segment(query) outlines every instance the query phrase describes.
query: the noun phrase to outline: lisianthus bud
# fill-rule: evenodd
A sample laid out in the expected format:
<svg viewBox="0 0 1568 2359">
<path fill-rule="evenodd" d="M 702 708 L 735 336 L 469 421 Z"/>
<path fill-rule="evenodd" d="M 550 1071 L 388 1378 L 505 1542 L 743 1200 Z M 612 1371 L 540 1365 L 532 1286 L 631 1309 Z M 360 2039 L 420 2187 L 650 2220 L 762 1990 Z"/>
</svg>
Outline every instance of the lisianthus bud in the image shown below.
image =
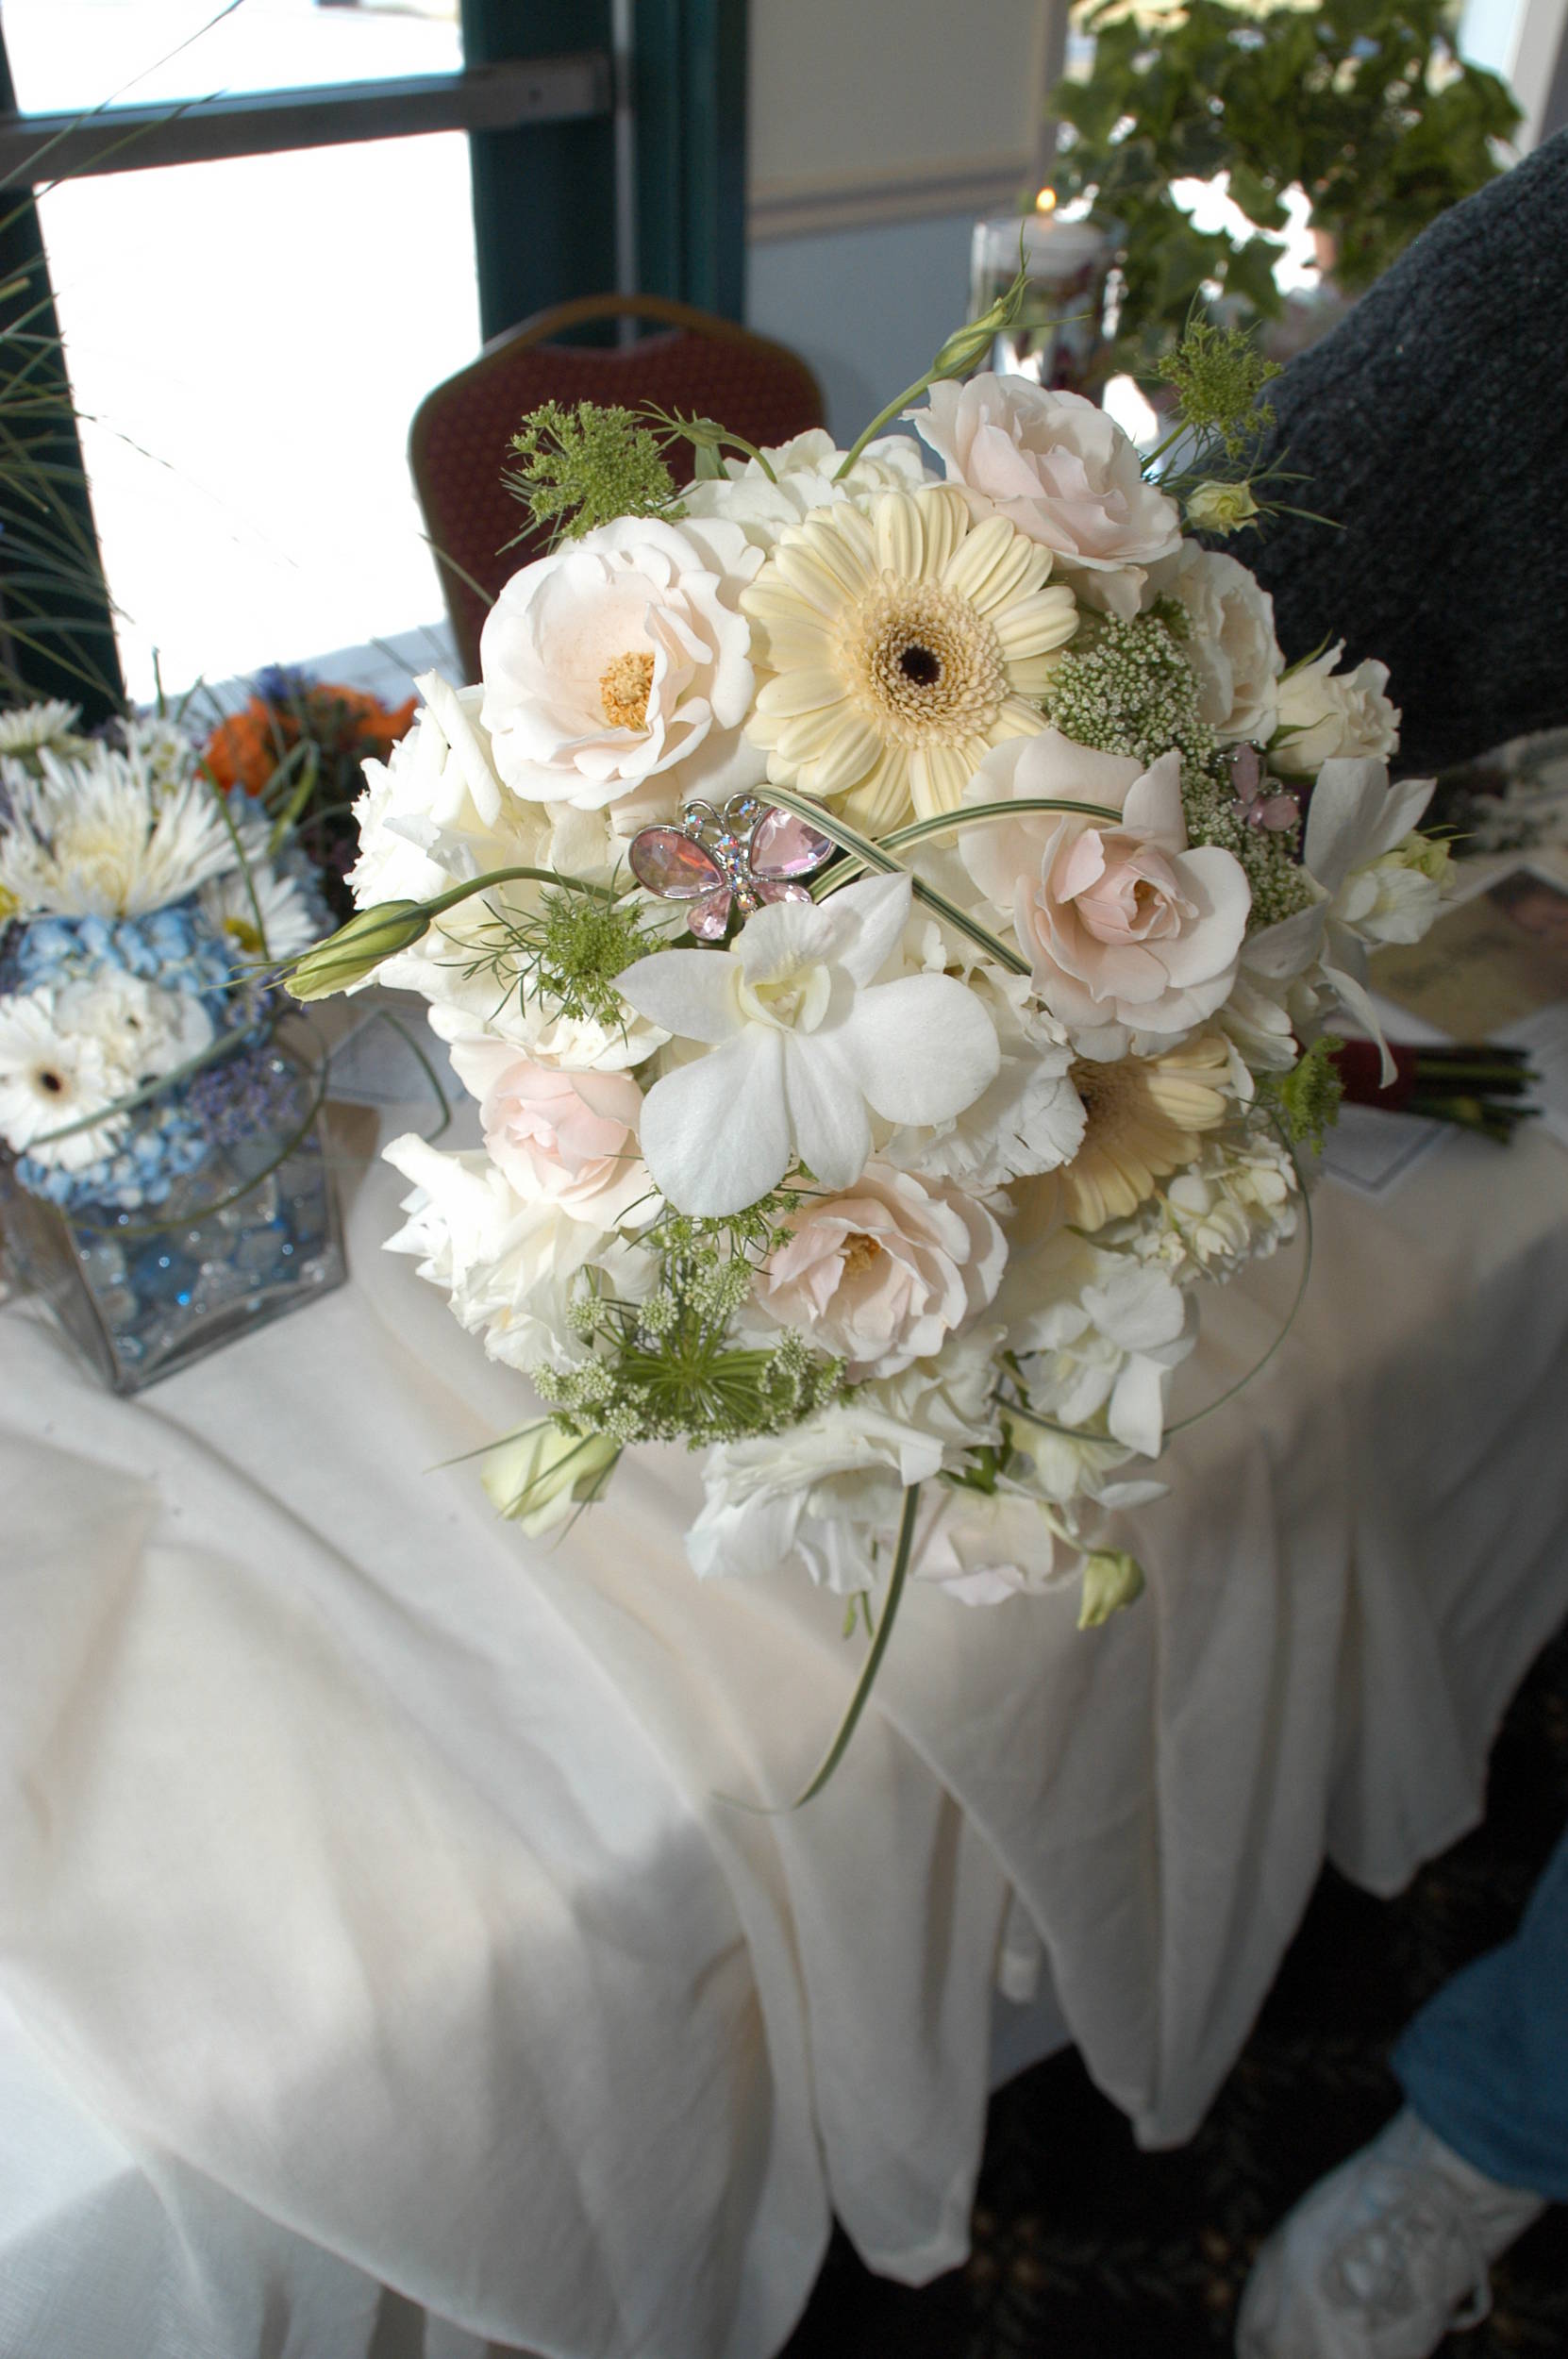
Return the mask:
<svg viewBox="0 0 1568 2359">
<path fill-rule="evenodd" d="M 384 961 L 417 943 L 428 928 L 431 913 L 424 903 L 397 900 L 374 905 L 356 913 L 342 929 L 302 955 L 282 979 L 292 996 L 302 1002 L 310 1002 L 341 993 L 368 979 Z"/>
<path fill-rule="evenodd" d="M 1247 481 L 1209 480 L 1198 486 L 1185 500 L 1186 521 L 1195 530 L 1210 532 L 1224 537 L 1250 524 L 1260 512 Z"/>
<path fill-rule="evenodd" d="M 995 337 L 1018 318 L 1028 285 L 1027 268 L 1022 267 L 1012 282 L 981 316 L 958 329 L 942 343 L 930 373 L 933 380 L 964 376 L 988 359 Z M 1022 247 L 1022 223 L 1019 239 Z"/>
<path fill-rule="evenodd" d="M 574 1506 L 598 1495 L 619 1454 L 619 1446 L 602 1434 L 575 1438 L 549 1421 L 532 1428 L 491 1452 L 482 1480 L 490 1498 L 501 1516 L 518 1521 L 526 1534 L 535 1537 L 564 1522 Z"/>
<path fill-rule="evenodd" d="M 1104 1624 L 1115 1613 L 1137 1599 L 1145 1586 L 1145 1576 L 1136 1558 L 1126 1551 L 1106 1549 L 1090 1552 L 1084 1560 L 1080 1610 L 1077 1626 L 1080 1630 Z"/>
</svg>

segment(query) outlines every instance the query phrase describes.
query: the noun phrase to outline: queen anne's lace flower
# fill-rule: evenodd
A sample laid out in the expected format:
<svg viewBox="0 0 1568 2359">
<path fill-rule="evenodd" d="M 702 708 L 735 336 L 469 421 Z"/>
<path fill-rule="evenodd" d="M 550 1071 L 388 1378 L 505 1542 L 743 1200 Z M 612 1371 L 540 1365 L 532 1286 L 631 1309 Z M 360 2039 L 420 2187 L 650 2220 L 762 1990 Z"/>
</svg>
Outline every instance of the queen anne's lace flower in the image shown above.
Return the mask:
<svg viewBox="0 0 1568 2359">
<path fill-rule="evenodd" d="M 752 621 L 759 684 L 747 735 L 767 752 L 767 776 L 841 806 L 848 818 L 876 831 L 957 807 L 968 779 L 989 747 L 1044 727 L 1036 699 L 1050 678 L 1054 655 L 1077 627 L 1072 593 L 1050 580 L 1051 555 L 997 514 L 976 517 L 961 492 L 933 486 L 920 493 L 889 492 L 863 503 L 821 509 L 783 533 L 742 603 Z"/>
</svg>

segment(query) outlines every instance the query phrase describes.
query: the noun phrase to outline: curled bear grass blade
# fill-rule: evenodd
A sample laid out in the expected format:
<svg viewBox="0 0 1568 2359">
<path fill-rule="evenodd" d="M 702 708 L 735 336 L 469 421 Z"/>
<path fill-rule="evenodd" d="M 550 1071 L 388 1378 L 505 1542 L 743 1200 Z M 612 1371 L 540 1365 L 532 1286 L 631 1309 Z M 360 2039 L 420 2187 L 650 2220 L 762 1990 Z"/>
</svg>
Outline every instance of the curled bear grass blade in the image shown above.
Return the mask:
<svg viewBox="0 0 1568 2359">
<path fill-rule="evenodd" d="M 843 1758 L 871 1693 L 890 1638 L 907 1578 L 913 1542 L 920 1484 L 915 1482 L 906 1489 L 896 1546 L 882 1611 L 856 1688 L 837 1734 L 814 1774 L 793 1802 L 780 1809 L 770 1809 L 726 1794 L 716 1798 L 735 1807 L 761 1815 L 783 1815 L 802 1807 L 822 1791 Z"/>
</svg>

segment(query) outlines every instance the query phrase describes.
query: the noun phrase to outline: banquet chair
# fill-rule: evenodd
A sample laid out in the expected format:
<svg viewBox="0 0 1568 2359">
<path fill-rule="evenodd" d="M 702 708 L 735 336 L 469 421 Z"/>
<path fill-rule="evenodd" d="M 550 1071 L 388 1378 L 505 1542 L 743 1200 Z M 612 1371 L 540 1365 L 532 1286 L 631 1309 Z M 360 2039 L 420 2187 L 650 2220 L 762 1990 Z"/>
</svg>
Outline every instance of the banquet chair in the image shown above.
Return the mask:
<svg viewBox="0 0 1568 2359">
<path fill-rule="evenodd" d="M 785 347 L 686 304 L 650 294 L 582 296 L 536 313 L 488 344 L 479 359 L 434 389 L 416 410 L 409 436 L 409 466 L 438 567 L 465 680 L 478 678 L 478 638 L 485 615 L 505 580 L 546 544 L 539 532 L 516 538 L 525 513 L 502 483 L 512 437 L 526 411 L 550 399 L 569 405 L 585 399 L 634 409 L 644 402 L 713 418 L 758 445 L 778 443 L 825 420 L 821 391 L 808 364 Z M 561 343 L 554 340 L 585 323 L 626 319 L 653 322 L 655 330 L 629 343 L 600 347 Z"/>
</svg>

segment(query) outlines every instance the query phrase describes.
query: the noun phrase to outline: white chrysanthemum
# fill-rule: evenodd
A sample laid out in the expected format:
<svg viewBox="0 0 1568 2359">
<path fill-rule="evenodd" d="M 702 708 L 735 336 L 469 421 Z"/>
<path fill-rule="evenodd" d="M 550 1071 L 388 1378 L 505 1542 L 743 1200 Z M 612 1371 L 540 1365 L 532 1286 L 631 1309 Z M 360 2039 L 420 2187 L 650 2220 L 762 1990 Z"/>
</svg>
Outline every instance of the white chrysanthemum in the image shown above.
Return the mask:
<svg viewBox="0 0 1568 2359">
<path fill-rule="evenodd" d="M 854 822 L 877 833 L 905 820 L 957 809 L 968 780 L 990 747 L 1045 727 L 1037 702 L 1055 668 L 1054 657 L 1077 628 L 1072 592 L 1051 581 L 1052 553 L 994 512 L 976 521 L 969 496 L 945 485 L 821 510 L 784 532 L 741 603 L 753 622 L 759 688 L 747 735 L 767 751 L 769 778 L 838 804 Z"/>
<path fill-rule="evenodd" d="M 739 525 L 755 546 L 770 548 L 787 527 L 801 523 L 812 511 L 861 494 L 894 489 L 914 490 L 936 478 L 923 464 L 916 443 L 903 435 L 889 436 L 871 443 L 842 480 L 836 474 L 844 458 L 826 429 L 816 427 L 760 453 L 772 470 L 771 477 L 756 458 L 726 458 L 724 476 L 692 483 L 682 491 L 682 503 L 688 516 L 719 518 Z"/>
<path fill-rule="evenodd" d="M 235 864 L 234 839 L 215 788 L 193 776 L 162 791 L 139 750 L 122 752 L 95 743 L 78 756 L 65 757 L 45 746 L 38 756 L 40 775 L 35 777 L 11 759 L 0 765 L 12 813 L 0 837 L 0 887 L 24 913 L 114 916 L 144 914 L 178 899 Z"/>
<path fill-rule="evenodd" d="M 298 879 L 270 866 L 252 862 L 245 870 L 234 869 L 202 888 L 199 906 L 208 924 L 230 944 L 236 966 L 269 966 L 308 947 L 321 936 L 322 928 Z"/>
<path fill-rule="evenodd" d="M 39 750 L 74 735 L 81 717 L 79 706 L 63 700 L 50 699 L 0 714 L 0 754 L 16 756 Z"/>
<path fill-rule="evenodd" d="M 58 1023 L 54 994 L 44 990 L 0 999 L 0 1135 L 12 1149 L 67 1170 L 82 1168 L 108 1154 L 125 1125 L 124 1116 L 50 1143 L 47 1134 L 71 1125 L 112 1102 L 115 1093 L 101 1043 Z"/>
</svg>

